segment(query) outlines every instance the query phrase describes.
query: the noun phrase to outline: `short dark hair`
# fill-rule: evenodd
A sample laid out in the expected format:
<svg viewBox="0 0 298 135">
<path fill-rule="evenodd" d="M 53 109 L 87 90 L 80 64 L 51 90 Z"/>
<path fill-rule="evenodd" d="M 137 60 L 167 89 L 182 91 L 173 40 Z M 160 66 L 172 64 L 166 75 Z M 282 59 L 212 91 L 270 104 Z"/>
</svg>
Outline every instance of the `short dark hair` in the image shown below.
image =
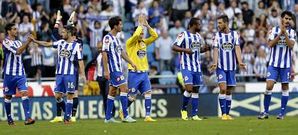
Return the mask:
<svg viewBox="0 0 298 135">
<path fill-rule="evenodd" d="M 227 15 L 222 15 L 217 18 L 219 21 L 219 19 L 223 19 L 223 22 L 228 23 L 229 21 L 229 19 Z"/>
<path fill-rule="evenodd" d="M 6 33 L 11 30 L 14 25 L 15 27 L 15 24 L 13 23 L 8 23 L 5 27 L 5 29 Z"/>
<path fill-rule="evenodd" d="M 283 11 L 281 14 L 281 16 L 282 18 L 286 16 L 287 15 L 291 17 L 291 19 L 293 15 L 292 12 L 288 11 Z"/>
<path fill-rule="evenodd" d="M 65 25 L 67 26 L 64 26 L 65 30 L 70 33 L 71 33 L 72 36 L 75 36 L 77 32 L 77 29 L 73 26 L 69 25 Z"/>
<path fill-rule="evenodd" d="M 197 24 L 197 21 L 201 21 L 199 20 L 201 19 L 194 17 L 192 18 L 191 18 L 189 22 L 188 27 L 192 27 L 192 26 Z"/>
<path fill-rule="evenodd" d="M 115 25 L 119 25 L 120 21 L 122 21 L 122 20 L 119 16 L 115 16 L 115 17 L 110 18 L 108 22 L 111 29 L 113 29 Z"/>
</svg>

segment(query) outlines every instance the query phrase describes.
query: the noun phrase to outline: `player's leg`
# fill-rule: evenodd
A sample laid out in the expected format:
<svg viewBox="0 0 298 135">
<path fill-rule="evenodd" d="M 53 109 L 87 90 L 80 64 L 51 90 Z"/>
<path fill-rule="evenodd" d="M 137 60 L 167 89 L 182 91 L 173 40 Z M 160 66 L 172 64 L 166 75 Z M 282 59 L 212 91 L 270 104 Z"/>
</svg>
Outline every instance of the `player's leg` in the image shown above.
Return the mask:
<svg viewBox="0 0 298 135">
<path fill-rule="evenodd" d="M 199 89 L 201 85 L 203 85 L 202 73 L 193 72 L 192 74 L 193 78 L 193 88 L 191 96 L 192 102 L 192 120 L 202 120 L 202 119 L 198 117 L 198 113 L 199 99 Z"/>
<path fill-rule="evenodd" d="M 227 83 L 226 96 L 226 112 L 227 118 L 228 120 L 232 120 L 233 119 L 229 114 L 231 108 L 232 100 L 232 93 L 235 89 L 236 84 L 235 71 L 227 71 L 226 74 L 227 72 L 226 77 L 227 77 L 227 81 L 226 85 Z"/>
<path fill-rule="evenodd" d="M 144 76 L 140 73 L 132 72 L 128 72 L 128 90 L 129 88 L 128 97 L 128 109 L 130 105 L 135 101 L 141 82 L 145 79 L 141 78 Z"/>
<path fill-rule="evenodd" d="M 30 102 L 28 95 L 28 91 L 27 90 L 28 88 L 26 82 L 27 84 L 26 77 L 24 76 L 20 77 L 16 77 L 18 78 L 17 85 L 19 91 L 21 95 L 22 102 L 23 108 L 25 115 L 25 123 L 23 124 L 27 125 L 34 124 L 35 122 L 35 120 L 31 119 L 31 115 Z"/>
<path fill-rule="evenodd" d="M 139 86 L 139 91 L 144 95 L 145 99 L 145 111 L 146 113 L 144 121 L 149 122 L 153 122 L 157 120 L 154 120 L 151 116 L 152 97 L 151 84 L 149 78 L 148 73 L 142 73 L 142 75 L 140 76 L 142 79 L 142 81 Z"/>
<path fill-rule="evenodd" d="M 64 121 L 65 124 L 69 124 L 70 123 L 70 119 L 72 115 L 73 103 L 73 99 L 75 91 L 76 76 L 74 75 L 65 75 L 63 76 L 64 82 L 64 86 L 66 90 L 66 97 L 67 99 L 65 108 Z"/>
<path fill-rule="evenodd" d="M 106 110 L 105 117 L 105 123 L 118 123 L 118 121 L 117 121 L 113 118 L 112 111 L 114 107 L 114 102 L 117 90 L 117 87 L 110 86 L 109 89 L 109 93 L 108 93 Z"/>
<path fill-rule="evenodd" d="M 126 83 L 123 83 L 125 84 L 121 84 L 119 87 L 120 91 L 120 100 L 123 114 L 124 118 L 123 122 L 127 122 L 132 123 L 130 122 L 135 122 L 137 121 L 133 119 L 129 116 L 127 107 L 128 103 L 128 89 Z"/>
<path fill-rule="evenodd" d="M 4 99 L 4 103 L 7 119 L 8 125 L 15 125 L 14 121 L 13 120 L 11 113 L 11 107 L 12 95 L 15 95 L 16 93 L 16 87 L 15 82 L 12 76 L 4 75 L 3 88 Z"/>
<path fill-rule="evenodd" d="M 184 120 L 188 120 L 187 108 L 189 101 L 191 97 L 191 95 L 193 88 L 193 76 L 192 76 L 190 71 L 186 70 L 181 70 L 185 86 L 185 90 L 183 94 L 182 102 L 181 113 L 181 118 Z"/>
<path fill-rule="evenodd" d="M 79 102 L 78 94 L 78 90 L 77 87 L 74 93 L 73 102 L 72 114 L 71 118 L 71 122 L 76 122 L 76 115 Z"/>
<path fill-rule="evenodd" d="M 100 88 L 100 94 L 101 94 L 103 98 L 102 101 L 103 99 L 103 105 L 104 111 L 106 114 L 107 109 L 106 111 L 107 105 L 107 98 L 109 90 L 109 84 L 108 80 L 103 77 L 97 77 L 98 84 Z M 115 112 L 115 108 L 113 108 L 112 112 L 112 116 L 114 116 Z"/>
<path fill-rule="evenodd" d="M 75 90 L 73 100 L 73 106 L 72 111 L 71 122 L 76 122 L 76 115 L 79 101 L 78 97 L 78 93 L 79 79 L 79 75 L 75 75 L 76 77 L 75 86 Z"/>
<path fill-rule="evenodd" d="M 220 107 L 222 114 L 222 119 L 224 120 L 228 119 L 226 117 L 226 98 L 227 84 L 226 86 L 227 81 L 226 81 L 227 79 L 226 72 L 220 69 L 216 69 L 218 70 L 215 72 L 217 72 L 218 84 L 220 90 L 218 98 L 220 106 Z"/>
<path fill-rule="evenodd" d="M 56 107 L 56 116 L 53 120 L 49 121 L 52 123 L 61 122 L 63 121 L 62 114 L 62 110 L 65 114 L 65 103 L 63 99 L 63 94 L 65 91 L 63 85 L 63 80 L 61 75 L 57 75 L 56 78 L 56 82 L 55 80 L 56 85 L 55 90 L 53 91 L 55 91 Z"/>
<path fill-rule="evenodd" d="M 278 75 L 278 69 L 274 67 L 270 66 L 269 66 L 267 70 L 268 70 L 267 73 L 266 86 L 266 90 L 264 94 L 264 99 L 263 103 L 264 107 L 264 112 L 261 112 L 259 116 L 258 115 L 258 119 L 268 119 L 269 109 L 270 104 L 271 100 L 272 90 L 277 79 Z"/>
<path fill-rule="evenodd" d="M 286 68 L 284 69 L 280 69 L 280 77 L 282 84 L 282 90 L 281 105 L 281 110 L 278 116 L 277 115 L 277 119 L 283 119 L 285 115 L 285 112 L 289 96 L 289 83 L 288 85 L 290 78 L 290 68 Z"/>
</svg>

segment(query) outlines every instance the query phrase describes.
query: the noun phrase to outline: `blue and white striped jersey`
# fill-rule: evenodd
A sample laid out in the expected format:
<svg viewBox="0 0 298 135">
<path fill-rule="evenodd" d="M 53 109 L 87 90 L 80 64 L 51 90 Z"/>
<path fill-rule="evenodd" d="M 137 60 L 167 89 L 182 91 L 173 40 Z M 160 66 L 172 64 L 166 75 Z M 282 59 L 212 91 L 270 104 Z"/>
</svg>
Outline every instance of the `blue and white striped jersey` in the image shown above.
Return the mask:
<svg viewBox="0 0 298 135">
<path fill-rule="evenodd" d="M 4 58 L 5 59 L 3 69 L 4 67 L 4 73 L 5 75 L 20 76 L 25 76 L 25 72 L 24 67 L 22 61 L 22 55 L 16 55 L 16 52 L 18 48 L 22 46 L 22 43 L 18 40 L 11 40 L 7 38 L 1 43 L 3 44 Z"/>
<path fill-rule="evenodd" d="M 114 36 L 110 34 L 108 34 L 104 36 L 103 43 L 103 51 L 107 52 L 108 58 L 109 71 L 112 72 L 122 72 L 122 64 L 121 53 L 123 49 L 120 44 L 119 40 Z"/>
<path fill-rule="evenodd" d="M 182 48 L 188 48 L 192 49 L 193 53 L 194 54 L 188 54 L 184 52 L 181 52 L 180 55 L 181 55 L 180 60 L 180 69 L 186 69 L 190 71 L 197 72 L 201 72 L 200 57 L 200 49 L 204 43 L 204 41 L 200 34 L 199 33 L 193 34 L 188 31 L 183 31 L 185 32 L 180 33 L 176 39 L 176 42 L 175 40 L 176 45 Z"/>
<path fill-rule="evenodd" d="M 66 41 L 62 39 L 55 42 L 53 42 L 53 47 L 58 49 L 58 63 L 56 67 L 56 74 L 63 75 L 72 75 L 76 74 L 75 69 L 75 61 L 80 60 L 82 60 L 82 54 L 80 44 L 77 42 L 73 42 L 69 43 Z"/>
<path fill-rule="evenodd" d="M 269 65 L 270 66 L 281 68 L 289 68 L 291 67 L 292 49 L 287 46 L 286 43 L 285 38 L 284 36 L 280 36 L 280 40 L 278 42 L 275 46 L 271 48 L 270 56 Z M 269 40 L 273 40 L 280 32 L 281 31 L 279 27 L 273 27 L 271 31 L 269 31 L 268 41 Z M 295 41 L 296 39 L 296 34 L 295 30 L 291 29 L 287 29 L 287 31 L 289 39 Z"/>
<path fill-rule="evenodd" d="M 228 34 L 220 32 L 215 33 L 213 41 L 213 47 L 218 48 L 218 68 L 227 71 L 232 71 L 236 70 L 236 56 L 235 47 L 238 46 L 239 46 L 239 36 L 237 32 L 231 30 Z"/>
<path fill-rule="evenodd" d="M 266 77 L 267 71 L 267 62 L 266 58 L 261 57 L 257 56 L 255 60 L 254 66 L 254 70 L 256 74 L 263 75 L 263 77 Z"/>
</svg>

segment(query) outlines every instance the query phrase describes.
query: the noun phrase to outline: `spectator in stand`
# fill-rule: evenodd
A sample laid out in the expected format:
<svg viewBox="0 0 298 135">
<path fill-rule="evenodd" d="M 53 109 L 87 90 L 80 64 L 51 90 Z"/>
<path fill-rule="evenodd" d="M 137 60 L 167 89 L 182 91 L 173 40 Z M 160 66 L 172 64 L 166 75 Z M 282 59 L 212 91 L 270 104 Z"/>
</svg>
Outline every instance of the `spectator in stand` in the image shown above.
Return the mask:
<svg viewBox="0 0 298 135">
<path fill-rule="evenodd" d="M 185 16 L 183 20 L 182 21 L 183 27 L 186 28 L 187 28 L 188 25 L 191 18 L 192 18 L 192 14 L 191 11 L 186 11 L 185 14 Z"/>
<path fill-rule="evenodd" d="M 64 12 L 66 12 L 69 16 L 73 10 L 74 10 L 71 4 L 70 5 L 70 0 L 63 0 L 63 8 Z"/>
<path fill-rule="evenodd" d="M 141 15 L 141 14 L 146 16 L 147 18 L 148 16 L 148 11 L 146 7 L 145 8 L 145 4 L 144 1 L 138 1 L 137 6 L 137 8 L 133 11 L 132 16 L 134 20 L 136 27 L 138 24 L 137 23 L 138 21 L 137 20 L 139 15 Z"/>
<path fill-rule="evenodd" d="M 230 21 L 229 20 L 230 23 L 234 21 L 233 20 L 236 14 L 240 14 L 243 12 L 239 9 L 241 8 L 238 8 L 238 4 L 236 0 L 231 0 L 231 6 L 226 9 L 224 13 L 227 15 Z M 232 24 L 228 25 L 231 26 L 231 25 Z"/>
<path fill-rule="evenodd" d="M 271 11 L 271 13 L 268 18 L 267 23 L 268 21 L 268 28 L 270 29 L 275 26 L 279 26 L 280 24 L 280 18 L 276 9 L 273 8 Z"/>
<path fill-rule="evenodd" d="M 156 59 L 159 60 L 159 66 L 161 71 L 165 70 L 169 70 L 174 71 L 171 66 L 171 61 L 173 57 L 173 53 L 171 48 L 172 48 L 173 39 L 170 37 L 169 36 L 167 31 L 166 30 L 162 30 L 161 33 L 161 37 L 158 38 L 156 42 L 155 49 Z"/>
<path fill-rule="evenodd" d="M 97 45 L 98 47 L 98 42 L 99 44 L 102 40 L 103 36 L 103 30 L 104 28 L 99 21 L 94 21 L 89 25 L 90 35 L 90 45 L 91 51 L 93 56 L 96 56 L 94 55 L 98 52 Z"/>
<path fill-rule="evenodd" d="M 180 20 L 176 20 L 175 22 L 175 26 L 169 29 L 169 34 L 172 39 L 176 39 L 177 35 L 184 31 L 186 29 L 182 27 L 181 24 Z"/>
<path fill-rule="evenodd" d="M 18 0 L 16 1 L 17 5 L 17 11 L 22 14 L 31 14 L 33 11 L 31 7 L 27 2 L 27 0 Z"/>
<path fill-rule="evenodd" d="M 243 19 L 245 25 L 252 24 L 253 24 L 253 22 L 255 18 L 254 19 L 254 14 L 253 9 L 252 11 L 249 7 L 249 5 L 247 1 L 245 1 L 241 3 L 242 7 L 242 11 Z"/>
<path fill-rule="evenodd" d="M 42 50 L 39 46 L 35 45 L 31 46 L 30 48 L 31 62 L 31 66 L 34 73 L 35 73 L 34 78 L 39 82 L 37 83 L 41 84 L 41 80 L 42 66 Z"/>
<path fill-rule="evenodd" d="M 248 75 L 250 76 L 248 76 L 244 77 L 244 81 L 247 82 L 251 81 L 252 79 L 252 77 L 250 75 L 252 75 L 253 73 L 254 56 L 254 54 L 251 49 L 251 45 L 249 45 L 253 43 L 252 42 L 248 42 L 247 45 L 245 45 L 241 55 L 243 63 L 246 64 L 247 70 L 245 71 L 241 70 L 240 73 L 240 74 L 246 76 L 244 75 Z"/>
<path fill-rule="evenodd" d="M 255 39 L 255 32 L 256 34 L 254 27 L 253 29 L 253 25 L 251 24 L 250 24 L 246 27 L 248 28 L 244 31 L 245 35 L 245 40 L 248 42 L 253 42 Z"/>
<path fill-rule="evenodd" d="M 262 47 L 258 50 L 254 65 L 254 72 L 256 75 L 258 81 L 260 82 L 264 82 L 266 81 L 267 67 L 267 63 L 265 50 L 263 48 L 265 47 Z"/>
<path fill-rule="evenodd" d="M 32 22 L 34 23 L 36 31 L 37 30 L 39 30 L 40 25 L 41 27 L 42 21 L 45 21 L 50 19 L 50 18 L 48 14 L 44 11 L 43 6 L 39 3 L 35 5 L 35 11 L 33 11 L 32 16 L 33 14 Z"/>
<path fill-rule="evenodd" d="M 256 15 L 255 13 L 257 19 L 258 18 L 261 17 L 259 16 L 263 14 L 267 15 L 266 6 L 265 8 L 265 3 L 261 0 L 258 2 L 258 6 L 255 11 Z"/>
<path fill-rule="evenodd" d="M 158 4 L 160 3 L 156 0 L 154 0 L 152 4 L 152 7 L 150 7 L 148 12 L 149 20 L 149 24 L 152 26 L 156 26 L 156 24 L 160 22 L 162 16 L 164 15 L 165 11 L 163 7 Z"/>
<path fill-rule="evenodd" d="M 213 18 L 212 15 L 211 11 L 209 10 L 209 6 L 207 2 L 206 2 L 204 3 L 203 4 L 202 9 L 197 10 L 195 14 L 194 13 L 194 17 L 199 18 L 201 21 L 201 25 L 202 25 L 201 29 L 201 33 L 203 33 L 203 34 L 208 31 L 208 25 L 209 23 L 212 19 Z"/>
<path fill-rule="evenodd" d="M 24 15 L 22 20 L 23 20 L 21 24 L 19 26 L 19 38 L 21 42 L 25 42 L 27 38 L 27 37 L 30 33 L 34 31 L 34 27 L 32 23 L 30 22 L 29 17 L 28 15 Z"/>
<path fill-rule="evenodd" d="M 184 17 L 184 13 L 189 9 L 189 4 L 188 2 L 190 1 L 186 0 L 173 0 L 172 9 L 171 20 L 178 20 Z M 174 39 L 177 37 L 173 38 Z"/>
<path fill-rule="evenodd" d="M 14 21 L 18 15 L 17 12 L 17 8 L 16 3 L 12 0 L 7 0 L 3 1 L 3 2 L 1 6 L 1 16 L 3 17 L 10 23 L 14 22 Z"/>
</svg>

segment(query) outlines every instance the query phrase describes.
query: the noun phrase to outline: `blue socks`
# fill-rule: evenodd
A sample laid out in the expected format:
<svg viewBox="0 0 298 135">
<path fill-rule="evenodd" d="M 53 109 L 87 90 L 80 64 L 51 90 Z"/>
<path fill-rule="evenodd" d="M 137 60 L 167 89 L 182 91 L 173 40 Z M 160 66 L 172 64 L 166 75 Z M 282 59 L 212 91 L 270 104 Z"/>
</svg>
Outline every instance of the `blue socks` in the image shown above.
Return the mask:
<svg viewBox="0 0 298 135">
<path fill-rule="evenodd" d="M 266 90 L 264 96 L 264 112 L 268 114 L 269 110 L 269 107 L 270 105 L 272 92 L 268 90 Z"/>
<path fill-rule="evenodd" d="M 151 95 L 145 95 L 145 106 L 146 116 L 150 116 L 151 112 Z"/>
<path fill-rule="evenodd" d="M 219 100 L 220 107 L 222 112 L 222 116 L 224 114 L 226 114 L 226 95 L 224 94 L 219 94 L 218 98 Z"/>
<path fill-rule="evenodd" d="M 7 121 L 13 121 L 11 114 L 11 99 L 6 99 L 5 97 L 4 101 L 7 118 Z"/>
<path fill-rule="evenodd" d="M 283 115 L 285 115 L 285 112 L 288 100 L 289 96 L 289 91 L 288 90 L 284 90 L 283 92 L 282 90 L 281 104 L 281 110 L 280 114 Z"/>
<path fill-rule="evenodd" d="M 232 96 L 233 95 L 226 95 L 226 113 L 228 116 L 231 108 Z"/>
<path fill-rule="evenodd" d="M 192 116 L 198 115 L 198 109 L 199 99 L 198 101 L 199 96 L 198 93 L 192 93 L 191 96 L 192 100 L 191 105 L 192 103 Z"/>
<path fill-rule="evenodd" d="M 69 120 L 72 114 L 73 102 L 72 98 L 71 100 L 67 99 L 66 106 L 65 114 L 64 118 L 65 120 Z"/>
<path fill-rule="evenodd" d="M 114 107 L 114 103 L 115 97 L 108 95 L 107 102 L 106 110 L 105 119 L 108 120 L 112 118 L 112 111 Z"/>
<path fill-rule="evenodd" d="M 184 110 L 184 112 L 187 108 L 187 106 L 191 96 L 191 93 L 190 93 L 186 91 L 184 91 L 182 101 L 182 110 Z"/>
<path fill-rule="evenodd" d="M 27 96 L 23 96 L 25 97 L 22 97 L 22 102 L 23 108 L 25 115 L 25 120 L 27 120 L 31 117 L 31 113 L 29 99 Z"/>
<path fill-rule="evenodd" d="M 62 115 L 62 109 L 65 114 L 65 101 L 64 103 L 63 98 L 59 98 L 61 99 L 56 99 L 56 109 L 57 113 L 56 116 L 58 116 L 58 117 Z"/>
<path fill-rule="evenodd" d="M 128 95 L 127 97 L 128 94 L 124 92 L 120 92 L 120 100 L 122 107 L 122 109 L 124 117 L 125 119 L 128 115 L 127 107 L 128 103 Z"/>
</svg>

